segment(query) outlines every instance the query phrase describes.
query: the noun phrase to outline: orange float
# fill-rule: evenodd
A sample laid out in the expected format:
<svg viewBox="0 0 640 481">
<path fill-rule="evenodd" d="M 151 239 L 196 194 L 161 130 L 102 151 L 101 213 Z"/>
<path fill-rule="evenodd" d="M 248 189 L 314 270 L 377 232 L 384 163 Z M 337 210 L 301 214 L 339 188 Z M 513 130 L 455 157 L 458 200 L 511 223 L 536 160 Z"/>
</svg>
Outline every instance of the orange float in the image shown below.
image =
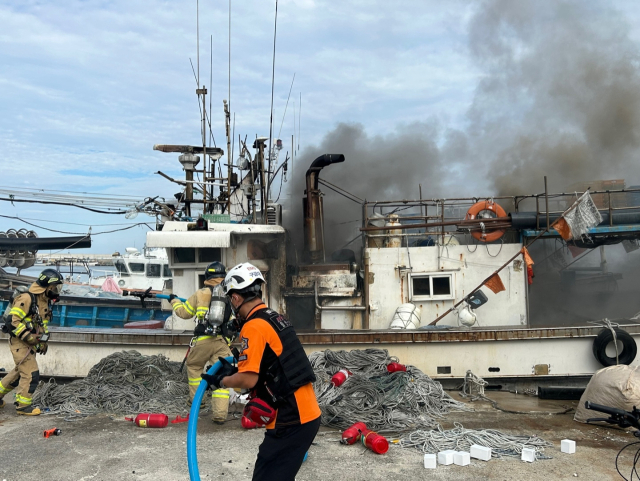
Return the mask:
<svg viewBox="0 0 640 481">
<path fill-rule="evenodd" d="M 470 207 L 466 215 L 465 220 L 477 219 L 478 213 L 485 211 L 489 211 L 494 213 L 496 217 L 506 217 L 507 215 L 505 210 L 501 206 L 490 200 L 484 200 L 476 203 Z M 488 229 L 490 230 L 472 231 L 471 234 L 474 238 L 482 242 L 492 242 L 501 238 L 505 234 L 505 229 Z"/>
</svg>

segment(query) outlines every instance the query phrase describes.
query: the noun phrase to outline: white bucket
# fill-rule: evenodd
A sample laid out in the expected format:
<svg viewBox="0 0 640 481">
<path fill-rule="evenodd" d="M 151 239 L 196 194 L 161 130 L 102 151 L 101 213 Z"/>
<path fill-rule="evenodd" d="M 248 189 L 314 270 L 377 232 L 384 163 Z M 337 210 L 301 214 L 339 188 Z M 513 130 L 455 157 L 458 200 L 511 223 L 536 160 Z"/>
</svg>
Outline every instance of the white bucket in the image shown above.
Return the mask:
<svg viewBox="0 0 640 481">
<path fill-rule="evenodd" d="M 421 308 L 411 303 L 406 303 L 400 305 L 396 310 L 390 325 L 389 329 L 416 329 L 420 326 L 421 316 Z"/>
</svg>

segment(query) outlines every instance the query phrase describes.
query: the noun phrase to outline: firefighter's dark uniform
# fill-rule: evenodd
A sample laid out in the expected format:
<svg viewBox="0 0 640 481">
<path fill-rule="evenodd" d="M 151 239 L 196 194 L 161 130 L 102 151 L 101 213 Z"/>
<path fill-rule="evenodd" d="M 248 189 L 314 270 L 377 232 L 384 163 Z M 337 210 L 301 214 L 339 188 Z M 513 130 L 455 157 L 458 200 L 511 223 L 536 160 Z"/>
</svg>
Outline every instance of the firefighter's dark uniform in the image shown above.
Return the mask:
<svg viewBox="0 0 640 481">
<path fill-rule="evenodd" d="M 40 414 L 40 410 L 36 408 L 31 408 L 33 394 L 37 387 L 39 380 L 39 369 L 36 360 L 36 352 L 44 354 L 47 349 L 47 343 L 39 342 L 39 336 L 48 332 L 48 324 L 51 319 L 51 308 L 48 299 L 45 294 L 46 289 L 33 282 L 28 293 L 21 294 L 14 299 L 10 312 L 12 329 L 9 340 L 10 348 L 16 367 L 10 371 L 0 382 L 0 404 L 4 404 L 2 398 L 15 389 L 15 399 L 17 406 L 17 413 L 35 415 Z M 33 296 L 37 306 L 32 306 L 32 298 L 30 292 Z"/>
<path fill-rule="evenodd" d="M 201 375 L 207 362 L 214 363 L 218 361 L 218 357 L 226 357 L 231 355 L 227 340 L 220 334 L 209 335 L 204 333 L 206 323 L 205 316 L 209 309 L 212 293 L 211 288 L 217 286 L 224 279 L 220 278 L 215 278 L 204 281 L 205 287 L 197 291 L 187 299 L 184 303 L 174 299 L 172 303 L 174 313 L 185 320 L 195 316 L 197 324 L 192 341 L 192 345 L 186 362 L 190 395 L 190 401 L 192 401 L 202 378 Z M 226 420 L 229 406 L 229 389 L 215 389 L 212 394 L 211 404 L 212 408 L 212 419 L 216 422 L 222 422 Z"/>
<path fill-rule="evenodd" d="M 261 303 L 250 311 L 242 326 L 240 336 L 241 349 L 238 359 L 238 371 L 257 373 L 259 377 L 254 389 L 257 396 L 268 403 L 277 410 L 275 419 L 266 426 L 267 431 L 263 442 L 260 447 L 253 475 L 253 480 L 266 480 L 293 481 L 319 428 L 321 412 L 314 392 L 312 383 L 315 379 L 312 367 L 293 329 L 287 320 Z M 272 394 L 279 399 L 275 403 Z"/>
</svg>

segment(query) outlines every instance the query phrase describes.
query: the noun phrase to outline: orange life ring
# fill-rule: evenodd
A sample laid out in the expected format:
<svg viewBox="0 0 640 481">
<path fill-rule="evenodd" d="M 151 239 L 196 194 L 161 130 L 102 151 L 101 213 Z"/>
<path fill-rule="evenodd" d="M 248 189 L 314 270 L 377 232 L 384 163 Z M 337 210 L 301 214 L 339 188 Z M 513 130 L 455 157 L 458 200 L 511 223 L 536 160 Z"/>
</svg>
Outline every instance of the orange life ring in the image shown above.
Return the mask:
<svg viewBox="0 0 640 481">
<path fill-rule="evenodd" d="M 478 214 L 483 211 L 491 211 L 498 217 L 506 217 L 507 215 L 504 209 L 499 205 L 492 201 L 486 200 L 484 201 L 478 202 L 470 207 L 466 215 L 465 220 L 476 219 Z M 488 229 L 490 230 L 472 231 L 471 234 L 474 238 L 482 242 L 492 242 L 501 238 L 505 234 L 505 229 Z"/>
</svg>

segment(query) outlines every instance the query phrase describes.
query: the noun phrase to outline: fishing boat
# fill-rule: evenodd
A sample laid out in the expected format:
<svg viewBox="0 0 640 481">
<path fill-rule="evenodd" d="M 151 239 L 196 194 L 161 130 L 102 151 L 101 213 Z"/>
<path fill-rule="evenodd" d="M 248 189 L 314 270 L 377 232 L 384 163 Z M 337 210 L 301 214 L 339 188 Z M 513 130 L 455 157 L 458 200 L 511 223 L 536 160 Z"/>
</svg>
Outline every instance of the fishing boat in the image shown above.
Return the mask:
<svg viewBox="0 0 640 481">
<path fill-rule="evenodd" d="M 133 247 L 126 247 L 124 255 L 113 256 L 113 264 L 116 269 L 113 273 L 98 275 L 92 275 L 89 280 L 89 284 L 101 287 L 108 276 L 114 278 L 120 289 L 135 290 L 145 290 L 149 288 L 155 292 L 160 292 L 166 287 L 170 287 L 172 274 L 169 268 L 167 254 L 163 248 L 149 248 L 145 246 L 142 252 Z"/>
</svg>

